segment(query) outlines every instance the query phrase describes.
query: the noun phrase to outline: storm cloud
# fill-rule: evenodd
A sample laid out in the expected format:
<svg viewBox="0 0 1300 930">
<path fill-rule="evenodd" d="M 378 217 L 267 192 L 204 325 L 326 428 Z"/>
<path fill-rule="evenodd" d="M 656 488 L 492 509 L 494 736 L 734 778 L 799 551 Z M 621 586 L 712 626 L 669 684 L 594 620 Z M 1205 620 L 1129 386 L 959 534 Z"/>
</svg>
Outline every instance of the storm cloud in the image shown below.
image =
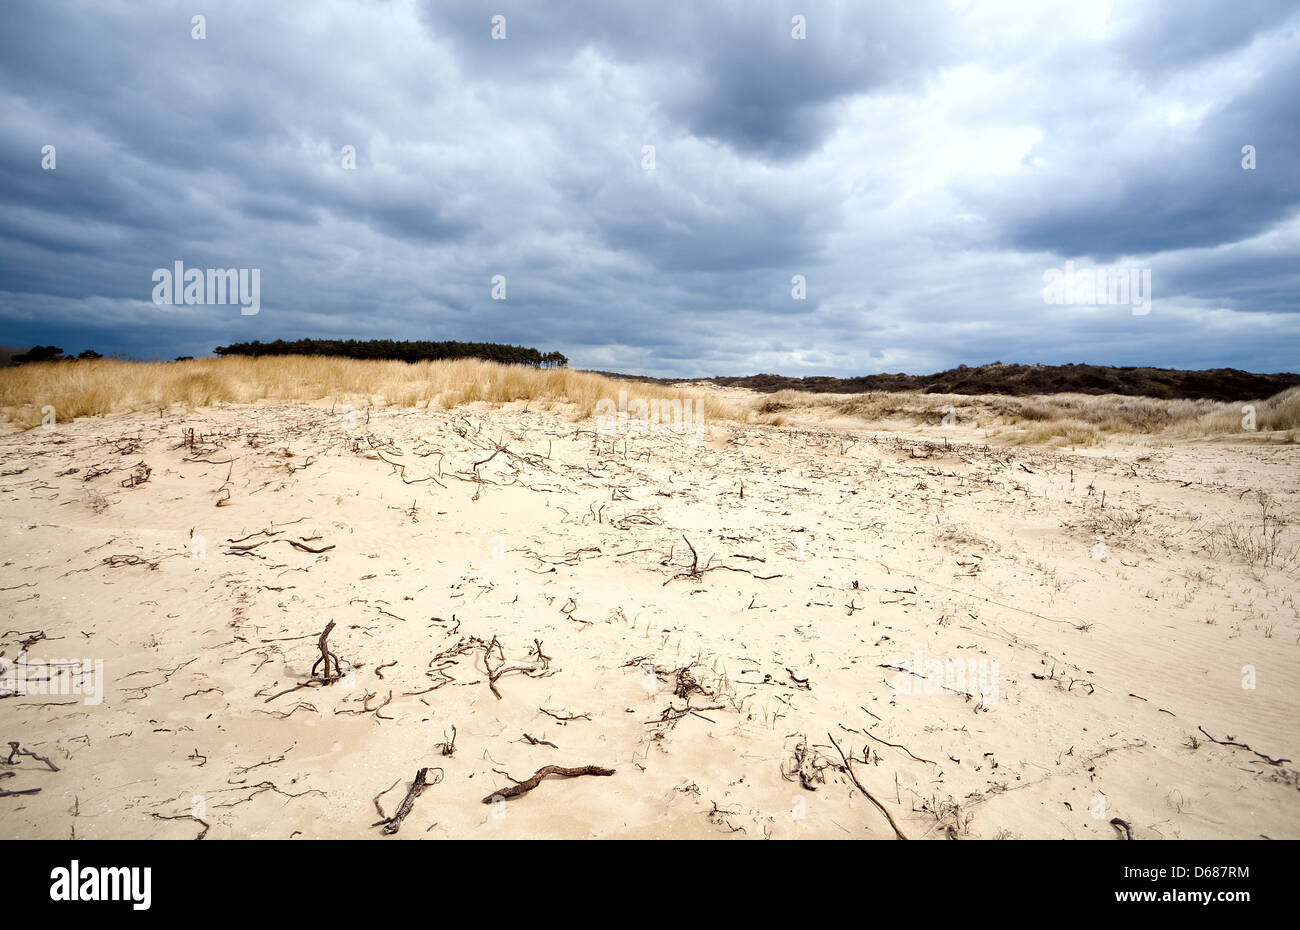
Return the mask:
<svg viewBox="0 0 1300 930">
<path fill-rule="evenodd" d="M 1292 2 L 1008 3 L 958 0 L 885 3 L 305 2 L 225 2 L 200 10 L 170 2 L 52 4 L 19 0 L 0 9 L 0 344 L 90 348 L 144 358 L 204 355 L 223 342 L 310 337 L 449 339 L 519 343 L 564 352 L 576 366 L 674 376 L 779 372 L 791 375 L 923 371 L 996 360 L 1295 370 L 1300 342 L 1300 12 Z M 151 274 L 179 260 L 190 268 L 260 268 L 261 312 L 242 316 L 237 306 L 155 306 Z M 1125 306 L 1046 302 L 1043 275 L 1067 265 L 1150 269 L 1154 299 L 1147 314 Z M 507 299 L 493 299 L 493 277 L 504 276 Z"/>
</svg>

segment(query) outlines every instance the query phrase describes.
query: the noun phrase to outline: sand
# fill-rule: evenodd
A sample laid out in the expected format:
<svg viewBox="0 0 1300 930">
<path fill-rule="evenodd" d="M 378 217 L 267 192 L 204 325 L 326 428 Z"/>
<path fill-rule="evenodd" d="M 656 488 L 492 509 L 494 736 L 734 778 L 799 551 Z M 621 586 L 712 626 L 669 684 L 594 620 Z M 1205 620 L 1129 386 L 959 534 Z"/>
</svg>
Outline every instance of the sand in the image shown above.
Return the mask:
<svg viewBox="0 0 1300 930">
<path fill-rule="evenodd" d="M 1283 526 L 1271 566 L 1243 545 L 1263 535 L 1261 510 L 1295 518 L 1300 497 L 1300 447 L 1257 441 L 1119 442 L 1079 450 L 990 446 L 976 428 L 868 430 L 832 422 L 808 428 L 709 424 L 702 435 L 609 436 L 557 412 L 475 405 L 451 411 L 391 409 L 348 415 L 324 406 L 266 404 L 93 418 L 0 436 L 0 647 L 10 675 L 0 706 L 3 740 L 18 743 L 0 774 L 0 796 L 0 837 L 387 838 L 383 830 L 421 767 L 430 781 L 392 838 L 600 837 L 893 838 L 896 832 L 856 780 L 911 838 L 1119 838 L 1128 823 L 1136 839 L 1300 837 L 1300 630 L 1293 528 Z M 12 671 L 20 652 L 30 680 L 52 659 L 77 663 L 59 680 L 91 685 L 100 662 L 103 697 L 49 691 Z M 530 792 L 498 803 L 483 799 L 548 765 L 611 767 L 612 777 L 548 777 Z M 344 675 L 328 685 L 311 674 L 327 622 Z"/>
</svg>

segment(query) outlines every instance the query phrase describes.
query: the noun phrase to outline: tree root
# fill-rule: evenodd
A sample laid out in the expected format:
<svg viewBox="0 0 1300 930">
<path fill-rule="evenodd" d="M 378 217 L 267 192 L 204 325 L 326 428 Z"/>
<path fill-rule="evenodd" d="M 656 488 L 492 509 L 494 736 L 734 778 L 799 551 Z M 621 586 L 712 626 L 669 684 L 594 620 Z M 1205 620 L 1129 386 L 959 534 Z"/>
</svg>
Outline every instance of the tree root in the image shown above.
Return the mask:
<svg viewBox="0 0 1300 930">
<path fill-rule="evenodd" d="M 549 765 L 540 769 L 531 777 L 514 785 L 494 792 L 481 800 L 484 804 L 493 803 L 497 798 L 506 799 L 520 796 L 536 788 L 547 775 L 556 774 L 568 777 L 574 777 L 586 775 L 611 776 L 615 774 L 615 770 L 592 765 L 577 767 L 565 767 L 554 765 Z"/>
</svg>

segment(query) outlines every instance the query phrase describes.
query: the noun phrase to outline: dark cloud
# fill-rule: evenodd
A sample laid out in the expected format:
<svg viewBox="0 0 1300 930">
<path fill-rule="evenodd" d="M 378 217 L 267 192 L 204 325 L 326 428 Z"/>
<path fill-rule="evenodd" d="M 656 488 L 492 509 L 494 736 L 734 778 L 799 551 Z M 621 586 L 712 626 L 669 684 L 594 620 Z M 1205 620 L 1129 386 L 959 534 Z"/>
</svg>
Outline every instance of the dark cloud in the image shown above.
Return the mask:
<svg viewBox="0 0 1300 930">
<path fill-rule="evenodd" d="M 453 49 L 464 71 L 480 80 L 532 83 L 552 78 L 585 50 L 641 69 L 646 95 L 692 135 L 725 143 L 747 154 L 783 160 L 803 156 L 816 149 L 836 126 L 828 105 L 845 96 L 915 83 L 932 63 L 948 52 L 951 40 L 940 2 L 920 0 L 904 5 L 869 5 L 854 10 L 826 1 L 796 4 L 739 0 L 721 3 L 617 4 L 584 2 L 530 3 L 445 2 L 430 0 L 422 6 L 428 27 L 435 37 L 454 36 Z M 493 38 L 493 16 L 505 17 L 505 41 Z M 803 41 L 793 41 L 796 15 L 802 18 Z"/>
<path fill-rule="evenodd" d="M 1123 33 L 1118 42 L 1119 50 L 1130 66 L 1158 77 L 1195 67 L 1240 50 L 1255 40 L 1283 27 L 1297 12 L 1292 0 L 1183 0 L 1177 3 L 1133 5 L 1114 12 Z M 1294 38 L 1294 27 L 1285 29 Z"/>
<path fill-rule="evenodd" d="M 1109 259 L 1122 254 L 1153 253 L 1218 244 L 1252 237 L 1295 215 L 1300 203 L 1300 158 L 1292 157 L 1300 146 L 1300 63 L 1292 43 L 1287 58 L 1269 61 L 1261 52 L 1259 70 L 1247 86 L 1207 105 L 1204 112 L 1186 116 L 1187 122 L 1171 125 L 1152 120 L 1149 108 L 1160 109 L 1159 101 L 1129 102 L 1121 93 L 1075 114 L 1079 121 L 1032 149 L 1029 159 L 1042 158 L 1048 167 L 1030 170 L 1030 177 L 1015 189 L 988 191 L 973 198 L 990 217 L 1001 217 L 1007 242 L 1019 248 Z M 1243 148 L 1254 146 L 1256 169 L 1243 169 Z M 1166 106 L 1195 108 L 1176 96 Z"/>
<path fill-rule="evenodd" d="M 401 3 L 334 0 L 294 7 L 237 0 L 207 12 L 207 39 L 191 39 L 191 10 L 170 2 L 68 6 L 26 0 L 0 9 L 0 344 L 48 343 L 149 357 L 202 354 L 227 341 L 315 336 L 476 339 L 562 349 L 578 365 L 678 375 L 768 372 L 849 374 L 1014 360 L 1294 368 L 1300 333 L 1295 296 L 1300 238 L 1298 11 L 1286 3 L 1121 4 L 1095 28 L 1108 3 L 1040 7 L 956 0 L 864 5 L 817 4 Z M 1154 310 L 1045 305 L 1041 275 L 1067 261 L 1149 266 L 1155 283 Z M 151 301 L 153 269 L 186 266 L 261 270 L 261 313 L 243 317 L 235 306 L 157 307 Z M 42 146 L 57 146 L 57 170 L 41 170 Z M 1256 146 L 1257 169 L 1241 170 L 1241 146 Z M 506 15 L 507 39 L 491 39 L 492 15 Z M 491 279 L 506 276 L 508 300 L 492 300 Z M 793 15 L 806 16 L 807 39 L 791 38 Z M 793 299 L 793 276 L 807 279 L 807 300 Z M 344 146 L 355 148 L 356 170 L 344 169 Z"/>
</svg>

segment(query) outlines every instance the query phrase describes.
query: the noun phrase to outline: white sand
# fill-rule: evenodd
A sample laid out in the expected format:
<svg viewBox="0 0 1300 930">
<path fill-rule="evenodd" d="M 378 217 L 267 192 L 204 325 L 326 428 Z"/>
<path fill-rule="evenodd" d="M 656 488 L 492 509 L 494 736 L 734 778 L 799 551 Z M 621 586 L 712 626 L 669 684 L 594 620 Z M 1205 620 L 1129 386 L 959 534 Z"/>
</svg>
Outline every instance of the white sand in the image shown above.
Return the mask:
<svg viewBox="0 0 1300 930">
<path fill-rule="evenodd" d="M 381 836 L 373 797 L 392 815 L 418 767 L 439 767 L 397 837 L 893 837 L 888 821 L 848 780 L 828 733 L 854 758 L 853 773 L 910 836 L 1116 838 L 1115 816 L 1130 823 L 1137 838 L 1300 837 L 1297 763 L 1270 764 L 1260 757 L 1300 759 L 1300 626 L 1295 568 L 1252 566 L 1226 547 L 1224 525 L 1258 526 L 1254 489 L 1268 490 L 1281 514 L 1297 514 L 1300 447 L 1260 443 L 1129 444 L 1072 452 L 988 447 L 973 429 L 891 432 L 715 426 L 696 444 L 670 435 L 612 440 L 558 414 L 494 409 L 380 411 L 352 427 L 322 407 L 260 405 L 187 413 L 118 415 L 0 436 L 0 590 L 6 663 L 29 641 L 28 659 L 103 660 L 104 702 L 26 692 L 0 699 L 0 733 L 58 766 L 17 755 L 0 789 L 42 791 L 0 798 L 0 837 L 193 837 L 204 828 L 185 816 L 198 812 L 214 838 Z M 483 797 L 546 764 L 611 766 L 614 777 L 549 778 L 527 795 L 493 806 Z M 270 697 L 309 680 L 320 630 L 333 619 L 332 649 L 357 671 L 340 682 Z M 535 666 L 534 640 L 549 658 L 548 675 L 505 674 L 490 692 L 481 645 L 497 636 L 509 665 Z M 934 662 L 974 662 L 966 681 L 935 677 Z M 153 470 L 143 485 L 123 487 L 140 461 Z M 238 556 L 230 540 L 273 541 Z M 687 538 L 708 571 L 693 577 Z M 195 449 L 180 444 L 188 427 L 204 436 Z M 881 666 L 916 666 L 927 680 Z M 454 755 L 438 750 L 456 727 Z"/>
</svg>

